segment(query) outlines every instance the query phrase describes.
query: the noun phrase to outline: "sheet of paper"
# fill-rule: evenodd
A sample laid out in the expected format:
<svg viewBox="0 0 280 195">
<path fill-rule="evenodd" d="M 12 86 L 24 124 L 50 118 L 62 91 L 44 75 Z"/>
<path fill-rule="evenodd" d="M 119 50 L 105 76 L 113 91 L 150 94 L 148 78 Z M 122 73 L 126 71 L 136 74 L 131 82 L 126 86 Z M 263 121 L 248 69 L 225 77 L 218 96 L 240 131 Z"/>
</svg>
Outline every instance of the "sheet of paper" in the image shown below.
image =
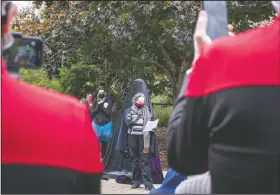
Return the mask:
<svg viewBox="0 0 280 195">
<path fill-rule="evenodd" d="M 154 121 L 148 121 L 143 131 L 144 132 L 154 131 L 152 130 L 156 128 L 157 128 L 158 123 L 159 121 L 159 119 L 158 119 Z"/>
</svg>

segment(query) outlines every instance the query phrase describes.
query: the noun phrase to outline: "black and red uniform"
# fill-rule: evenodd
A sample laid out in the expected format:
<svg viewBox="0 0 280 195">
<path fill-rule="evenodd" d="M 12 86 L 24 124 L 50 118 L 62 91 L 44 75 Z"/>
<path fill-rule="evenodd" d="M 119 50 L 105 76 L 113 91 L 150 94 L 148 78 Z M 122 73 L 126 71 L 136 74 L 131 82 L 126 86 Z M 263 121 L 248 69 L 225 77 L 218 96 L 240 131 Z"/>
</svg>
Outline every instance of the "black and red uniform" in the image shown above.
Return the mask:
<svg viewBox="0 0 280 195">
<path fill-rule="evenodd" d="M 11 77 L 5 69 L 4 60 L 2 60 L 2 69 L 1 73 L 2 81 L 2 144 L 1 179 L 1 193 L 8 194 L 72 194 L 76 193 L 87 194 L 100 194 L 100 180 L 103 170 L 103 166 L 101 162 L 99 141 L 92 128 L 90 118 L 86 106 L 82 104 L 75 98 L 23 83 Z"/>
<path fill-rule="evenodd" d="M 169 165 L 178 172 L 188 175 L 200 174 L 209 170 L 212 178 L 212 193 L 280 193 L 280 17 L 278 16 L 272 24 L 263 28 L 254 29 L 241 33 L 234 37 L 225 37 L 218 39 L 210 46 L 203 48 L 200 58 L 196 62 L 190 75 L 185 95 L 185 101 L 181 105 L 185 108 L 171 122 L 169 126 L 168 157 Z"/>
</svg>

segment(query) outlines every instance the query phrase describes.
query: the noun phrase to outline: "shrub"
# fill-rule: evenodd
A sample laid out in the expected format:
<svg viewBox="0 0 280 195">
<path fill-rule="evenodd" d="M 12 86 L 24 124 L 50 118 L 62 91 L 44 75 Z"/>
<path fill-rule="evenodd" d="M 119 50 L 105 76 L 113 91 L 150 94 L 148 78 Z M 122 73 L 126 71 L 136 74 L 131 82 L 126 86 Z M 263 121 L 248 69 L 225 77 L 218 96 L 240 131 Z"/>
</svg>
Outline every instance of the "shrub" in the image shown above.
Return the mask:
<svg viewBox="0 0 280 195">
<path fill-rule="evenodd" d="M 157 105 L 155 104 L 153 105 L 154 113 L 157 119 L 159 119 L 159 126 L 167 126 L 168 122 L 169 119 L 171 115 L 173 110 L 173 106 L 169 105 Z M 168 99 L 168 97 L 162 96 L 156 96 L 152 98 L 152 102 L 155 103 L 162 103 L 164 104 L 169 102 Z"/>
</svg>

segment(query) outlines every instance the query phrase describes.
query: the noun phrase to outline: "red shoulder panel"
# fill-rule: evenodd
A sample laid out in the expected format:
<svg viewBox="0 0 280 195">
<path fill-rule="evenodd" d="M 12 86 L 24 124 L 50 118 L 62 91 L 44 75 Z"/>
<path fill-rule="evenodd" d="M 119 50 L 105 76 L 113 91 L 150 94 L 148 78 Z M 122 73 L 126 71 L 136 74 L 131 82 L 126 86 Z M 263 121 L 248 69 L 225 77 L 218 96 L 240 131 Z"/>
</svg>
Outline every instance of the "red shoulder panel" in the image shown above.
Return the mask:
<svg viewBox="0 0 280 195">
<path fill-rule="evenodd" d="M 99 173 L 103 171 L 103 166 L 100 160 L 100 147 L 98 139 L 93 130 L 88 112 L 85 106 L 80 104 L 78 100 L 72 97 L 62 95 L 17 81 L 11 77 L 5 71 L 2 74 L 2 163 L 18 164 L 41 165 L 67 168 L 86 173 Z"/>
<path fill-rule="evenodd" d="M 201 56 L 193 67 L 193 71 L 190 75 L 188 86 L 185 95 L 189 97 L 203 96 L 217 91 L 235 87 L 264 85 L 275 86 L 280 86 L 280 22 L 278 18 L 272 25 L 263 28 L 255 29 L 242 33 L 234 37 L 224 37 L 217 40 L 209 47 L 204 49 Z"/>
</svg>

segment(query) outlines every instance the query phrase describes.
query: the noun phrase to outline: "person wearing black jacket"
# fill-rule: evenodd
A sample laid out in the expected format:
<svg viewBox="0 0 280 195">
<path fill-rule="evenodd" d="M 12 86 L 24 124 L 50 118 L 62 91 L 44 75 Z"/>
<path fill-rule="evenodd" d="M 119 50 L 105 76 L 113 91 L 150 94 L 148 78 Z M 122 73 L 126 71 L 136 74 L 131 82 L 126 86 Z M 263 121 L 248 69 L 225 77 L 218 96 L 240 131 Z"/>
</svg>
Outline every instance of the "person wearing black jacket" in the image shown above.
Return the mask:
<svg viewBox="0 0 280 195">
<path fill-rule="evenodd" d="M 279 104 L 280 94 L 280 73 L 279 68 L 280 60 L 279 55 L 280 47 L 279 43 L 280 17 L 280 12 L 271 25 L 241 33 L 236 36 L 228 36 L 220 38 L 212 42 L 206 33 L 207 21 L 207 13 L 201 10 L 194 38 L 197 47 L 191 73 L 184 94 L 185 100 L 180 118 L 176 123 L 176 129 L 169 124 L 168 159 L 169 166 L 182 174 L 189 175 L 201 174 L 209 170 L 211 178 L 211 194 L 220 193 L 224 194 L 233 193 L 245 194 L 262 193 L 271 193 L 278 194 L 280 190 L 280 146 L 279 142 L 280 132 L 280 108 Z"/>
<path fill-rule="evenodd" d="M 103 88 L 99 88 L 96 93 L 96 97 L 93 103 L 91 114 L 92 119 L 93 121 L 92 123 L 95 130 L 98 136 L 101 145 L 102 153 L 102 158 L 103 158 L 106 152 L 108 143 L 111 139 L 113 135 L 113 127 L 111 119 L 113 105 L 111 100 L 107 97 L 105 92 Z"/>
</svg>

